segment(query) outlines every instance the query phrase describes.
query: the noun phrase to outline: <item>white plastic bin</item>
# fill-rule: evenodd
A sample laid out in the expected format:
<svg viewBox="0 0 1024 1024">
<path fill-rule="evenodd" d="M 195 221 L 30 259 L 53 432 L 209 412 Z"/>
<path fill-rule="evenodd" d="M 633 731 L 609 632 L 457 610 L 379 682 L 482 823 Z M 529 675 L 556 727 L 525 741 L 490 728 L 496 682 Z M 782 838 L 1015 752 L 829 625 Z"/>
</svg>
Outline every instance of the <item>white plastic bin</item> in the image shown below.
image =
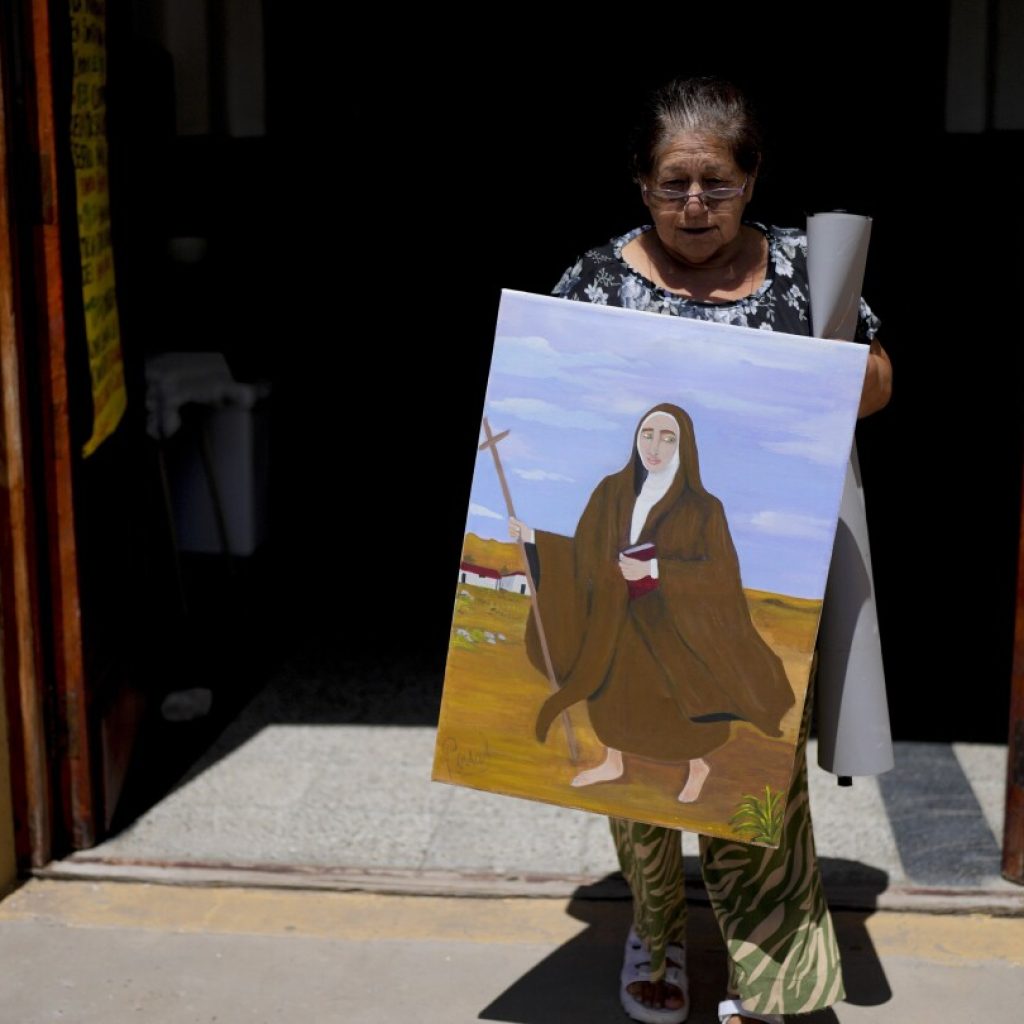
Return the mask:
<svg viewBox="0 0 1024 1024">
<path fill-rule="evenodd" d="M 269 533 L 269 466 L 270 460 L 269 385 L 235 382 L 221 353 L 166 353 L 146 361 L 148 430 L 161 444 L 167 472 L 178 548 L 182 552 L 221 553 L 225 552 L 215 512 L 214 487 L 219 498 L 226 533 L 227 551 L 234 556 L 248 556 L 267 540 Z M 204 459 L 204 444 L 209 454 L 209 472 Z"/>
</svg>

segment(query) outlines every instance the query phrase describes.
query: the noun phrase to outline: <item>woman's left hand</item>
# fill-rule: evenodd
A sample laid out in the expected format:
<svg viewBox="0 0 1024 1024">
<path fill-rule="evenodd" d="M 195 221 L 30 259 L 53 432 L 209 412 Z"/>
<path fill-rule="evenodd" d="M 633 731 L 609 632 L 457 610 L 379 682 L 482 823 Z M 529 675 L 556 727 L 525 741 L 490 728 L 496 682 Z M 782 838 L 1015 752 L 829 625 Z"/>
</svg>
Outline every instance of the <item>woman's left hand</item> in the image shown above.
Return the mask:
<svg viewBox="0 0 1024 1024">
<path fill-rule="evenodd" d="M 631 558 L 624 556 L 620 556 L 619 561 L 619 568 L 624 578 L 628 581 L 636 581 L 644 578 L 650 575 L 650 563 L 646 561 Z"/>
<path fill-rule="evenodd" d="M 865 417 L 885 407 L 890 400 L 892 389 L 892 368 L 888 355 L 876 339 L 871 342 L 864 382 L 858 413 L 858 417 Z"/>
</svg>

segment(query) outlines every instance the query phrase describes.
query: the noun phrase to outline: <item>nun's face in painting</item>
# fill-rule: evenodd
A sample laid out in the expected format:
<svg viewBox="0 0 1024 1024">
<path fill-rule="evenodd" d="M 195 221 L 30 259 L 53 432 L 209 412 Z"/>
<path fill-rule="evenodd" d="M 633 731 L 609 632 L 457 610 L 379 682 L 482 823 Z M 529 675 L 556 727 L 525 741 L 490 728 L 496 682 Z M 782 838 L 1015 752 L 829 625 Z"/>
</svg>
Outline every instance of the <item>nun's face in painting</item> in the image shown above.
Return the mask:
<svg viewBox="0 0 1024 1024">
<path fill-rule="evenodd" d="M 652 473 L 663 472 L 668 468 L 678 447 L 678 428 L 673 417 L 665 413 L 657 413 L 645 420 L 638 433 L 637 446 L 642 461 L 646 469 Z"/>
</svg>

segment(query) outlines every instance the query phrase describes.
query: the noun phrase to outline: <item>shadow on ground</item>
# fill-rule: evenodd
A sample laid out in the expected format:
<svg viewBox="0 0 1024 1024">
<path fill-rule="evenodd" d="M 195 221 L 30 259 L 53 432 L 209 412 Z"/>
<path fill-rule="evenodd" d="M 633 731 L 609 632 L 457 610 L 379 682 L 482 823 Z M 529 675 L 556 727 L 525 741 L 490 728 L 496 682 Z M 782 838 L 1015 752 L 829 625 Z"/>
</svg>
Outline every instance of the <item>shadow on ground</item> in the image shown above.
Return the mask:
<svg viewBox="0 0 1024 1024">
<path fill-rule="evenodd" d="M 213 694 L 210 714 L 191 721 L 168 722 L 161 718 L 159 700 L 151 705 L 110 834 L 116 835 L 163 798 L 240 747 L 269 725 L 302 724 L 314 725 L 373 724 L 436 726 L 441 700 L 443 668 L 434 651 L 412 654 L 397 649 L 378 655 L 346 651 L 343 639 L 314 632 L 294 638 L 289 650 L 267 644 L 232 658 L 223 651 L 211 654 L 214 644 L 196 644 L 194 650 L 176 653 L 175 661 L 191 660 L 178 674 L 183 686 L 207 686 Z"/>
<path fill-rule="evenodd" d="M 524 1024 L 620 1024 L 625 1018 L 619 1002 L 618 985 L 622 946 L 632 916 L 629 900 L 607 898 L 610 892 L 621 891 L 621 879 L 613 875 L 594 884 L 578 887 L 566 911 L 584 926 L 579 934 L 548 956 L 478 1014 L 480 1020 Z M 691 894 L 688 927 L 688 971 L 692 1011 L 688 1019 L 691 1024 L 717 1024 L 715 1009 L 725 993 L 727 974 L 725 947 L 704 894 Z M 865 924 L 874 910 L 834 910 L 833 914 L 843 961 L 848 1003 L 874 1007 L 888 1002 L 893 995 Z M 885 873 L 853 862 L 824 859 L 822 865 L 824 875 L 847 880 L 860 877 L 865 895 L 883 891 L 888 881 Z M 801 1024 L 838 1024 L 839 1018 L 832 1009 L 798 1017 Z M 688 857 L 687 869 L 696 868 Z"/>
</svg>

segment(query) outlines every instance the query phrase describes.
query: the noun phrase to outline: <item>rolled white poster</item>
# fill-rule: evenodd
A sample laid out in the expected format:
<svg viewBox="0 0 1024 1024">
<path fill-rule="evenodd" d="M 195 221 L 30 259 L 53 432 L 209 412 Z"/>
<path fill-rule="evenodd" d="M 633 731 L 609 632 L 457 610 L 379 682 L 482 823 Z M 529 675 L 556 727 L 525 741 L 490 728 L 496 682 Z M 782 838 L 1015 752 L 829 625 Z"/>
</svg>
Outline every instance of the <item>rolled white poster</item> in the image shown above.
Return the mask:
<svg viewBox="0 0 1024 1024">
<path fill-rule="evenodd" d="M 812 333 L 818 337 L 849 341 L 855 337 L 862 288 L 871 231 L 871 217 L 836 212 L 809 215 L 807 221 L 808 263 L 812 327 Z"/>
<path fill-rule="evenodd" d="M 855 443 L 848 464 L 818 637 L 818 663 L 816 693 L 819 766 L 841 777 L 876 775 L 890 770 L 894 764 L 863 492 Z M 814 336 L 851 341 L 855 336 L 872 219 L 843 212 L 809 215 L 807 224 L 809 277 L 812 329 Z"/>
</svg>

